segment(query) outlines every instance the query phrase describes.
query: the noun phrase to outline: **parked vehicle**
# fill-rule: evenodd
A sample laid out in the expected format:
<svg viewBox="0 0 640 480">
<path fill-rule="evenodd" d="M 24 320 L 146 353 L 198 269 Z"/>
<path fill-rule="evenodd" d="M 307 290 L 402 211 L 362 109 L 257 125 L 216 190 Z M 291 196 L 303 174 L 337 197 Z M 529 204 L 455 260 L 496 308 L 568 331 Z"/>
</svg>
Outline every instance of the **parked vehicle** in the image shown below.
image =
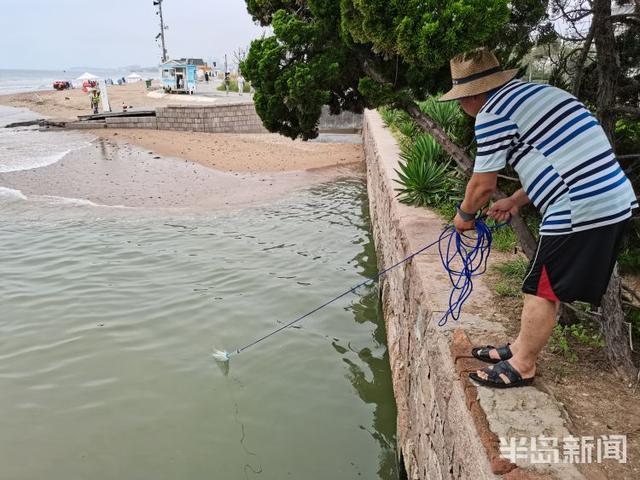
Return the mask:
<svg viewBox="0 0 640 480">
<path fill-rule="evenodd" d="M 53 87 L 55 90 L 59 90 L 59 91 L 73 88 L 71 82 L 67 81 L 56 81 L 53 83 Z"/>
</svg>

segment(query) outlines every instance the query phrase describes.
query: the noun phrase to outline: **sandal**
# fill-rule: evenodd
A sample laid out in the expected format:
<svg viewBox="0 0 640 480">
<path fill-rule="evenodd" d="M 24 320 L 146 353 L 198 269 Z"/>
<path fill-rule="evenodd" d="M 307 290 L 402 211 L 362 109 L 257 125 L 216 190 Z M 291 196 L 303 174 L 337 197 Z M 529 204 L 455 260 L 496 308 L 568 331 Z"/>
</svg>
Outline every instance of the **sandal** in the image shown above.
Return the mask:
<svg viewBox="0 0 640 480">
<path fill-rule="evenodd" d="M 474 357 L 482 361 L 495 364 L 501 361 L 510 359 L 513 355 L 510 348 L 510 343 L 508 343 L 501 347 L 495 347 L 492 345 L 488 345 L 485 347 L 474 347 L 471 352 Z M 492 349 L 494 349 L 498 352 L 499 359 L 492 358 L 489 354 Z"/>
<path fill-rule="evenodd" d="M 510 388 L 528 386 L 532 384 L 534 380 L 534 377 L 523 379 L 519 372 L 514 369 L 508 361 L 500 361 L 498 364 L 481 369 L 489 376 L 486 380 L 482 378 L 475 372 L 469 373 L 469 377 L 475 382 L 481 385 L 494 388 Z M 505 382 L 504 376 L 509 382 Z"/>
</svg>

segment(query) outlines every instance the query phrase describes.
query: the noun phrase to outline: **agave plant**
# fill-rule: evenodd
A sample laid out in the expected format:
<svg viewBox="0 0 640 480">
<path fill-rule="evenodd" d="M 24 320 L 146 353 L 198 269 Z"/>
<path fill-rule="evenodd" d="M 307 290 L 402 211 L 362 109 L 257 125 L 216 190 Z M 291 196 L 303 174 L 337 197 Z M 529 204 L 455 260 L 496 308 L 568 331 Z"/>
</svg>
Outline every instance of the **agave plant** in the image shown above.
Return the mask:
<svg viewBox="0 0 640 480">
<path fill-rule="evenodd" d="M 442 148 L 430 135 L 423 134 L 418 136 L 412 145 L 403 145 L 401 151 L 401 157 L 403 161 L 399 162 L 399 168 L 396 172 L 399 178 L 397 182 L 401 184 L 401 188 L 396 188 L 397 194 L 401 202 L 414 205 L 435 207 L 445 202 L 449 202 L 453 200 L 459 200 L 463 184 L 461 180 L 453 169 Z"/>
<path fill-rule="evenodd" d="M 381 107 L 379 110 L 382 119 L 386 127 L 391 127 L 396 125 L 399 120 L 401 115 L 399 110 L 393 108 L 387 107 Z"/>
<path fill-rule="evenodd" d="M 403 119 L 397 123 L 396 127 L 400 133 L 408 139 L 413 140 L 418 137 L 421 131 L 420 127 L 411 119 Z"/>
<path fill-rule="evenodd" d="M 459 131 L 463 124 L 464 120 L 462 110 L 457 102 L 439 102 L 437 98 L 433 96 L 424 101 L 419 102 L 419 106 L 422 111 L 432 119 L 451 137 L 455 140 L 460 136 Z"/>
</svg>

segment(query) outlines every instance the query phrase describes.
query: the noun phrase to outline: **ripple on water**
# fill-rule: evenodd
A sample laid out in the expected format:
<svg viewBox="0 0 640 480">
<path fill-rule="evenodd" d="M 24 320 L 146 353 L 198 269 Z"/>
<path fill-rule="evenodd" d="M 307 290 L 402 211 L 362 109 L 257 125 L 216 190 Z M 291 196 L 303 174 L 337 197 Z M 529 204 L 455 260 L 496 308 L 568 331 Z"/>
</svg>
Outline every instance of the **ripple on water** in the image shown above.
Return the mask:
<svg viewBox="0 0 640 480">
<path fill-rule="evenodd" d="M 114 478 L 114 462 L 132 478 L 245 478 L 248 464 L 268 479 L 394 478 L 395 413 L 375 288 L 365 288 L 312 315 L 298 328 L 287 330 L 232 360 L 225 375 L 210 357 L 214 348 L 233 348 L 250 342 L 355 285 L 376 268 L 367 223 L 367 204 L 361 179 L 348 179 L 300 192 L 272 206 L 225 213 L 175 215 L 99 209 L 9 201 L 0 195 L 0 255 L 3 260 L 3 313 L 0 320 L 0 404 L 4 419 L 0 434 L 0 462 L 8 478 Z"/>
</svg>

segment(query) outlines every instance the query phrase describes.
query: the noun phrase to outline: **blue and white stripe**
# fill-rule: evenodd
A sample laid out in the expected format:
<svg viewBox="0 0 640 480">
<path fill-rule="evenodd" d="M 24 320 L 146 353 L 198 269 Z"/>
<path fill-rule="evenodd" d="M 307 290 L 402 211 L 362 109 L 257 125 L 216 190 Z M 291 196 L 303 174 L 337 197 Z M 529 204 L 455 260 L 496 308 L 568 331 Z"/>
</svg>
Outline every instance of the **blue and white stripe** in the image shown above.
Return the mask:
<svg viewBox="0 0 640 480">
<path fill-rule="evenodd" d="M 616 159 L 609 142 L 598 121 L 581 102 L 566 92 L 550 86 L 513 80 L 492 95 L 482 108 L 476 119 L 475 133 L 478 146 L 474 172 L 491 172 L 500 170 L 508 164 L 515 169 L 529 198 L 543 215 L 540 233 L 544 235 L 559 235 L 598 227 L 619 222 L 631 216 L 631 210 L 639 206 L 630 183 Z"/>
</svg>

